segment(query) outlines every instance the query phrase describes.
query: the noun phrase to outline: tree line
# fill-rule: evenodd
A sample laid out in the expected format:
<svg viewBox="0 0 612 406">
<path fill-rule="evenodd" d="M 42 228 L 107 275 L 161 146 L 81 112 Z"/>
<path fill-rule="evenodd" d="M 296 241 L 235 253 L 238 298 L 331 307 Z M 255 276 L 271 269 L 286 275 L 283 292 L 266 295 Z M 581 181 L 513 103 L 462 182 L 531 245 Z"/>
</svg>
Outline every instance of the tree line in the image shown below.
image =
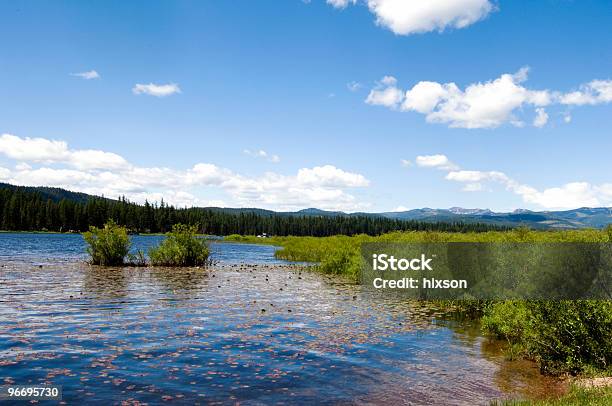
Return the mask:
<svg viewBox="0 0 612 406">
<path fill-rule="evenodd" d="M 159 205 L 150 203 L 138 204 L 123 198 L 116 200 L 90 196 L 86 201 L 79 201 L 63 198 L 59 200 L 46 197 L 41 193 L 18 187 L 0 189 L 0 199 L 1 229 L 8 231 L 38 231 L 83 232 L 88 230 L 90 226 L 100 227 L 110 219 L 136 233 L 163 233 L 171 231 L 173 225 L 178 223 L 196 225 L 200 233 L 216 235 L 228 235 L 232 234 L 251 235 L 264 234 L 282 236 L 320 236 L 364 234 L 377 235 L 393 231 L 426 231 L 469 232 L 502 231 L 510 227 L 478 223 L 450 222 L 425 222 L 409 220 L 401 220 L 370 216 L 350 216 L 292 215 L 277 213 L 264 213 L 248 211 L 227 211 L 215 208 L 177 208 L 162 201 Z"/>
</svg>

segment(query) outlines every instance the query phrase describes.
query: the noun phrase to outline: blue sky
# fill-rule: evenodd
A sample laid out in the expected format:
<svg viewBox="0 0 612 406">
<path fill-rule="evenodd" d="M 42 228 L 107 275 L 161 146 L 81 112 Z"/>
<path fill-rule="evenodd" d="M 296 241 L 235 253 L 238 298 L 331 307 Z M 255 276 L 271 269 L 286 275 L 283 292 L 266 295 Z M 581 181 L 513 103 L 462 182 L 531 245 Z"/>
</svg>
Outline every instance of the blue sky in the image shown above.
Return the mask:
<svg viewBox="0 0 612 406">
<path fill-rule="evenodd" d="M 0 2 L 0 90 L 0 181 L 29 185 L 51 185 L 114 197 L 122 195 L 137 201 L 166 199 L 178 205 L 216 205 L 291 210 L 309 207 L 355 211 L 387 211 L 405 208 L 462 206 L 509 210 L 524 208 L 539 210 L 612 205 L 611 137 L 612 111 L 612 4 L 607 1 L 544 0 L 535 2 L 472 0 L 433 1 L 425 7 L 398 0 L 232 1 L 108 1 Z"/>
</svg>

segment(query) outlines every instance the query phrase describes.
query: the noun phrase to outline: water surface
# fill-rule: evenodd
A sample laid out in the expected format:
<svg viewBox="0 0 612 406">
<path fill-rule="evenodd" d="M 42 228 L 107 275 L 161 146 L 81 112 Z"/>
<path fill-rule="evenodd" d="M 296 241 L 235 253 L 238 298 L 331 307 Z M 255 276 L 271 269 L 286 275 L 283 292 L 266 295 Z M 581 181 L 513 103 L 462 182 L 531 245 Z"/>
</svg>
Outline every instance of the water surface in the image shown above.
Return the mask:
<svg viewBox="0 0 612 406">
<path fill-rule="evenodd" d="M 531 363 L 509 363 L 468 325 L 444 322 L 436 311 L 413 302 L 404 302 L 367 292 L 343 280 L 322 275 L 273 259 L 274 247 L 238 244 L 213 244 L 213 254 L 220 263 L 211 269 L 103 268 L 83 264 L 83 244 L 80 235 L 24 234 L 1 234 L 0 241 L 0 378 L 9 384 L 62 384 L 64 399 L 67 403 L 112 404 L 145 402 L 183 404 L 309 404 L 489 404 L 490 399 L 531 395 L 553 391 L 555 382 L 539 376 Z M 143 247 L 158 242 L 160 237 L 136 237 L 134 243 Z"/>
</svg>

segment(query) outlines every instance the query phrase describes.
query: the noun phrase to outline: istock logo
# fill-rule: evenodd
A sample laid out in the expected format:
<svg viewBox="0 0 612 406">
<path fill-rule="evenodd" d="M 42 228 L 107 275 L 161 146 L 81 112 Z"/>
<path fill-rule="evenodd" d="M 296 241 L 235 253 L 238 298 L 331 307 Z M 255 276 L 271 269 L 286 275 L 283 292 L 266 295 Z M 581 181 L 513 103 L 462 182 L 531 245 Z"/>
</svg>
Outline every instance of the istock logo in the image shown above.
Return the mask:
<svg viewBox="0 0 612 406">
<path fill-rule="evenodd" d="M 434 258 L 427 258 L 425 254 L 421 254 L 421 258 L 413 258 L 409 259 L 405 258 L 396 258 L 392 255 L 382 254 L 373 254 L 372 266 L 374 271 L 384 271 L 389 270 L 393 271 L 420 270 L 420 271 L 427 270 L 433 270 L 430 264 Z"/>
</svg>

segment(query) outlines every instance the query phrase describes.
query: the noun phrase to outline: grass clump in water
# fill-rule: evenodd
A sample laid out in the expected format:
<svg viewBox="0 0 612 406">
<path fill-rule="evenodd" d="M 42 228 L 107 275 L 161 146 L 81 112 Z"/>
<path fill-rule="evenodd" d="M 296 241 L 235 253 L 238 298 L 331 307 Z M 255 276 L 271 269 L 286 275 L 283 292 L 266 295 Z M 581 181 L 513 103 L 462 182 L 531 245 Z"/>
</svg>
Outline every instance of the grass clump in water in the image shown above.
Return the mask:
<svg viewBox="0 0 612 406">
<path fill-rule="evenodd" d="M 88 232 L 83 234 L 85 240 L 88 245 L 87 250 L 91 258 L 91 263 L 95 265 L 110 266 L 122 265 L 125 261 L 125 258 L 128 254 L 130 247 L 130 242 L 126 228 L 118 225 L 111 219 L 101 228 L 91 226 Z"/>
<path fill-rule="evenodd" d="M 197 237 L 197 226 L 192 226 L 181 224 L 176 224 L 168 234 L 166 239 L 158 246 L 149 250 L 149 256 L 152 265 L 159 266 L 170 266 L 174 267 L 187 266 L 202 266 L 208 264 L 209 250 L 207 242 L 203 239 Z"/>
</svg>

